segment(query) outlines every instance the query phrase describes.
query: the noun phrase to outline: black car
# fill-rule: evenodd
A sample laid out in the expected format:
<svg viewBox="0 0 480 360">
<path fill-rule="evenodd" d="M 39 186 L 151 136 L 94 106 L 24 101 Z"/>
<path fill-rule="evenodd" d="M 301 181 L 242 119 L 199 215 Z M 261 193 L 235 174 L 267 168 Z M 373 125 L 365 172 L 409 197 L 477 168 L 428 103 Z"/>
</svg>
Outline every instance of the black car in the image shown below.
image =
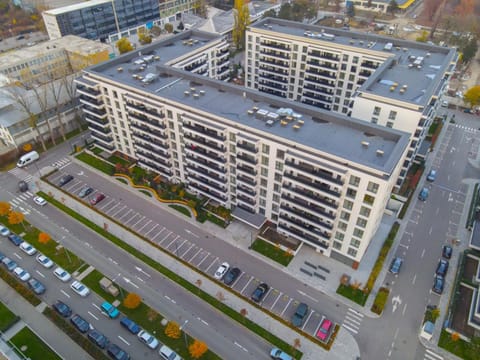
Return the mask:
<svg viewBox="0 0 480 360">
<path fill-rule="evenodd" d="M 46 290 L 45 286 L 39 281 L 37 279 L 33 278 L 31 278 L 28 282 L 29 287 L 33 290 L 35 294 L 39 295 L 44 293 Z"/>
<path fill-rule="evenodd" d="M 436 275 L 434 279 L 434 284 L 432 288 L 433 292 L 438 293 L 436 294 L 441 294 L 443 293 L 444 283 L 444 278 L 441 276 Z"/>
<path fill-rule="evenodd" d="M 18 188 L 20 192 L 26 192 L 29 188 L 28 183 L 22 180 L 18 182 Z"/>
<path fill-rule="evenodd" d="M 112 343 L 107 346 L 107 353 L 112 359 L 119 360 L 129 360 L 130 358 L 129 354 L 114 343 Z"/>
<path fill-rule="evenodd" d="M 58 184 L 58 186 L 62 187 L 63 186 L 69 182 L 73 180 L 74 177 L 72 175 L 68 174 L 63 176 L 62 176 Z"/>
<path fill-rule="evenodd" d="M 72 309 L 66 304 L 59 300 L 54 304 L 53 303 L 53 308 L 61 315 L 64 317 L 70 317 L 72 313 Z"/>
<path fill-rule="evenodd" d="M 309 311 L 308 305 L 304 303 L 300 303 L 291 319 L 291 324 L 297 327 L 298 327 L 302 326 Z"/>
<path fill-rule="evenodd" d="M 18 246 L 24 242 L 24 241 L 21 237 L 13 233 L 9 235 L 8 238 L 14 245 Z"/>
<path fill-rule="evenodd" d="M 95 329 L 93 329 L 93 330 L 89 332 L 87 336 L 89 340 L 96 344 L 98 346 L 103 349 L 108 345 L 109 341 L 107 337 L 97 330 Z"/>
<path fill-rule="evenodd" d="M 236 268 L 230 268 L 228 272 L 225 275 L 223 279 L 223 280 L 226 285 L 230 285 L 240 276 L 241 272 L 241 270 L 240 269 L 235 267 Z"/>
<path fill-rule="evenodd" d="M 438 263 L 436 271 L 436 275 L 438 275 L 444 277 L 446 276 L 448 270 L 449 264 L 449 262 L 448 261 L 444 259 L 440 259 L 439 263 Z"/>
<path fill-rule="evenodd" d="M 265 283 L 260 283 L 254 291 L 251 296 L 251 299 L 256 302 L 260 302 L 268 291 L 269 290 L 269 286 Z"/>
<path fill-rule="evenodd" d="M 82 333 L 85 333 L 89 331 L 90 327 L 91 327 L 89 323 L 79 315 L 77 314 L 75 314 L 70 320 L 73 325 Z"/>
<path fill-rule="evenodd" d="M 450 259 L 452 255 L 453 250 L 451 246 L 447 245 L 444 245 L 442 249 L 442 256 L 446 259 Z"/>
<path fill-rule="evenodd" d="M 138 334 L 141 329 L 135 322 L 130 319 L 126 317 L 124 317 L 120 320 L 120 324 L 126 329 L 130 332 L 135 335 Z"/>
</svg>

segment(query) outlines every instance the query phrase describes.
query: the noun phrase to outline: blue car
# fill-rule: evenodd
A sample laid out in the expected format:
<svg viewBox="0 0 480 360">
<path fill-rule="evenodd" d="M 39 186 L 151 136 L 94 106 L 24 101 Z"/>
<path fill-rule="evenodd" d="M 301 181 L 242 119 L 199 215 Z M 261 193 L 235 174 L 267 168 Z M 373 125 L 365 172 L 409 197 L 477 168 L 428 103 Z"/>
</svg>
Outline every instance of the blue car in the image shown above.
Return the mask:
<svg viewBox="0 0 480 360">
<path fill-rule="evenodd" d="M 91 326 L 86 320 L 79 315 L 77 314 L 75 314 L 70 320 L 73 325 L 82 333 L 86 333 L 90 330 Z"/>
<path fill-rule="evenodd" d="M 392 262 L 389 269 L 389 272 L 393 274 L 398 274 L 403 263 L 403 259 L 399 257 L 395 257 Z"/>
<path fill-rule="evenodd" d="M 18 246 L 24 242 L 24 240 L 19 236 L 13 233 L 11 233 L 8 237 L 11 242 L 15 245 Z"/>
<path fill-rule="evenodd" d="M 120 313 L 117 308 L 108 302 L 104 301 L 101 306 L 102 312 L 104 312 L 109 318 L 113 319 L 119 316 Z"/>
<path fill-rule="evenodd" d="M 426 189 L 425 186 L 421 191 L 418 196 L 418 199 L 422 201 L 426 201 L 429 195 L 429 191 L 427 187 Z"/>
<path fill-rule="evenodd" d="M 437 173 L 435 169 L 434 171 L 432 168 L 427 176 L 427 181 L 432 182 L 434 182 L 436 178 Z"/>
<path fill-rule="evenodd" d="M 281 350 L 277 348 L 273 348 L 270 353 L 270 357 L 274 360 L 293 360 L 293 358 L 289 355 Z"/>
<path fill-rule="evenodd" d="M 135 335 L 139 333 L 141 329 L 135 322 L 130 319 L 126 317 L 123 317 L 120 322 L 121 325 L 130 332 Z"/>
<path fill-rule="evenodd" d="M 442 276 L 436 275 L 434 279 L 434 284 L 432 288 L 433 292 L 438 293 L 436 294 L 441 294 L 443 293 L 444 285 L 444 279 Z"/>
</svg>

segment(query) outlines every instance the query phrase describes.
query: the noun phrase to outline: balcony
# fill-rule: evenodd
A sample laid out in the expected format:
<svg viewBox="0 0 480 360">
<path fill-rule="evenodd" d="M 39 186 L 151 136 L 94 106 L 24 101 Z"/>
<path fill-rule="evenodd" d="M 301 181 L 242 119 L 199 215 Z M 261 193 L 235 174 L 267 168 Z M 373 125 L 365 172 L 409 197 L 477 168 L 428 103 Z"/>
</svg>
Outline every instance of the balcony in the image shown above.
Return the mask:
<svg viewBox="0 0 480 360">
<path fill-rule="evenodd" d="M 300 174 L 295 175 L 288 173 L 284 173 L 284 178 L 287 178 L 297 182 L 310 188 L 311 188 L 311 191 L 319 191 L 327 194 L 332 196 L 339 197 L 341 196 L 341 193 L 330 189 L 331 188 L 327 185 L 316 181 L 312 181 L 311 179 Z"/>
<path fill-rule="evenodd" d="M 316 169 L 312 166 L 308 164 L 299 164 L 290 160 L 285 161 L 285 166 L 295 169 L 307 174 L 320 178 L 329 182 L 333 184 L 343 186 L 343 181 L 333 177 L 330 173 L 321 169 Z"/>
<path fill-rule="evenodd" d="M 271 65 L 276 67 L 280 67 L 284 69 L 288 69 L 289 67 L 289 63 L 286 61 L 278 60 L 274 60 L 262 57 L 260 57 L 259 64 L 260 64 L 260 68 L 262 68 L 262 63 L 267 63 Z"/>
<path fill-rule="evenodd" d="M 254 165 L 254 166 L 258 164 L 258 161 L 252 156 L 247 154 L 243 154 L 241 153 L 236 155 L 237 160 L 240 160 L 248 163 L 249 164 Z"/>
<path fill-rule="evenodd" d="M 324 87 L 312 85 L 308 83 L 307 83 L 302 87 L 305 89 L 311 90 L 316 92 L 319 93 L 331 96 L 335 95 L 333 89 L 329 89 Z"/>
<path fill-rule="evenodd" d="M 139 113 L 145 116 L 153 116 L 159 120 L 164 120 L 165 118 L 164 113 L 148 107 L 142 104 L 136 104 L 131 102 L 127 102 L 126 106 L 128 110 L 130 110 L 134 112 L 135 113 Z"/>
<path fill-rule="evenodd" d="M 102 108 L 104 107 L 104 103 L 103 102 L 98 100 L 95 98 L 89 97 L 84 95 L 80 95 L 79 97 L 79 101 L 84 104 L 98 108 Z"/>
<path fill-rule="evenodd" d="M 336 74 L 333 72 L 322 70 L 320 70 L 309 67 L 305 71 L 306 74 L 311 74 L 317 77 L 321 77 L 329 79 L 336 79 Z"/>
<path fill-rule="evenodd" d="M 377 69 L 379 65 L 375 63 L 368 61 L 366 61 L 361 63 L 361 67 L 369 68 L 370 69 Z"/>
<path fill-rule="evenodd" d="M 266 72 L 282 76 L 282 79 L 289 76 L 289 74 L 287 70 L 281 68 L 279 69 L 272 66 L 268 66 L 260 64 L 259 69 L 260 74 L 262 74 Z"/>
<path fill-rule="evenodd" d="M 193 181 L 189 181 L 188 183 L 188 187 L 201 194 L 205 196 L 213 199 L 219 202 L 223 205 L 227 205 L 226 204 L 228 197 L 225 195 L 218 193 L 215 191 Z"/>
<path fill-rule="evenodd" d="M 151 161 L 147 160 L 139 159 L 138 162 L 140 166 L 145 167 L 151 170 L 164 176 L 169 179 L 172 177 L 172 171 L 166 169 Z"/>
<path fill-rule="evenodd" d="M 205 168 L 198 164 L 195 166 L 191 164 L 190 164 L 185 166 L 189 173 L 190 172 L 200 175 L 206 176 L 210 179 L 209 180 L 217 182 L 220 185 L 225 185 L 227 181 L 226 177 L 215 172 Z"/>
<path fill-rule="evenodd" d="M 303 197 L 305 201 L 315 201 L 320 204 L 324 205 L 335 210 L 339 207 L 338 206 L 335 201 L 332 200 L 327 197 L 323 197 L 316 195 L 316 193 L 312 191 L 306 190 L 299 187 L 284 184 L 283 187 L 284 190 L 289 191 L 295 194 Z"/>
<path fill-rule="evenodd" d="M 330 63 L 326 62 L 321 62 L 317 60 L 313 60 L 311 61 L 307 61 L 307 64 L 312 66 L 321 68 L 326 69 L 332 71 L 336 71 L 338 70 L 338 66 L 335 64 Z"/>
<path fill-rule="evenodd" d="M 283 59 L 288 59 L 290 58 L 289 55 L 279 52 L 270 50 L 262 50 L 261 49 L 260 54 L 266 55 L 265 56 L 278 58 Z"/>
<path fill-rule="evenodd" d="M 255 187 L 257 184 L 257 182 L 253 179 L 249 177 L 241 175 L 237 175 L 237 182 L 242 182 L 251 186 Z"/>
<path fill-rule="evenodd" d="M 358 76 L 367 78 L 371 76 L 370 75 L 373 73 L 371 71 L 365 70 L 361 70 L 358 74 Z"/>
<path fill-rule="evenodd" d="M 230 70 L 229 66 L 227 65 L 228 66 L 223 66 L 219 68 L 217 68 L 217 75 L 228 74 Z"/>
<path fill-rule="evenodd" d="M 246 165 L 237 164 L 237 170 L 241 171 L 249 175 L 256 176 L 257 174 L 257 172 L 253 167 Z"/>
<path fill-rule="evenodd" d="M 272 42 L 264 42 L 266 41 L 262 42 L 261 41 L 260 45 L 267 48 L 277 49 L 286 52 L 290 52 L 291 50 L 288 45 L 280 43 Z"/>
<path fill-rule="evenodd" d="M 315 247 L 320 247 L 324 249 L 328 249 L 328 244 L 319 240 L 315 237 L 308 234 L 306 234 L 301 231 L 291 227 L 289 227 L 285 224 L 279 223 L 277 227 L 279 231 L 284 233 L 285 234 L 293 237 L 303 242 L 305 242 L 309 243 Z"/>
<path fill-rule="evenodd" d="M 81 85 L 77 85 L 77 87 L 76 89 L 78 93 L 89 96 L 90 97 L 96 98 L 101 95 L 101 92 L 97 90 L 92 89 L 92 88 Z"/>
<path fill-rule="evenodd" d="M 224 167 L 219 165 L 215 163 L 196 156 L 195 157 L 193 153 L 191 154 L 187 152 L 186 155 L 187 163 L 188 163 L 193 166 L 200 164 L 205 167 L 207 167 L 209 171 L 213 171 L 220 175 L 225 175 L 227 171 Z"/>
<path fill-rule="evenodd" d="M 339 62 L 340 60 L 340 59 L 339 55 L 331 54 L 332 53 L 321 52 L 314 50 L 307 54 L 310 56 L 318 58 L 323 59 L 329 60 L 333 62 Z"/>
<path fill-rule="evenodd" d="M 110 127 L 105 127 L 99 126 L 93 123 L 90 123 L 89 125 L 89 129 L 95 131 L 102 133 L 108 135 L 106 134 L 111 134 L 111 131 Z"/>
<path fill-rule="evenodd" d="M 304 80 L 305 82 L 309 82 L 315 84 L 319 84 L 323 86 L 330 87 L 333 89 L 335 88 L 335 81 L 322 79 L 319 79 L 315 77 L 311 76 L 306 76 Z"/>
<path fill-rule="evenodd" d="M 153 160 L 156 164 L 161 165 L 166 168 L 170 170 L 171 168 L 171 163 L 167 161 L 163 158 L 158 156 L 157 154 L 150 152 L 142 151 L 138 149 L 137 148 L 136 155 L 143 157 L 147 159 Z"/>
<path fill-rule="evenodd" d="M 226 149 L 223 145 L 217 145 L 217 143 L 209 141 L 203 138 L 198 136 L 194 136 L 187 133 L 184 133 L 184 140 L 187 139 L 189 143 L 190 142 L 195 143 L 193 144 L 187 144 L 187 142 L 185 142 L 185 146 L 196 147 L 194 146 L 206 147 L 210 149 L 214 150 L 223 154 L 225 153 Z"/>
<path fill-rule="evenodd" d="M 325 229 L 326 230 L 332 230 L 334 226 L 330 224 L 323 221 L 318 217 L 308 212 L 297 209 L 297 208 L 284 205 L 283 205 L 279 207 L 282 210 L 281 213 L 284 212 L 291 217 L 296 217 L 303 220 L 307 221 L 310 223 L 307 225 L 315 226 L 319 226 Z"/>
<path fill-rule="evenodd" d="M 247 205 L 241 204 L 242 203 L 237 203 L 237 207 L 242 209 L 252 214 L 256 214 L 256 213 L 255 209 Z"/>
<path fill-rule="evenodd" d="M 113 137 L 109 136 L 102 135 L 95 131 L 92 131 L 91 134 L 95 139 L 108 145 L 112 145 L 113 139 Z"/>
<path fill-rule="evenodd" d="M 188 65 L 183 68 L 185 71 L 194 72 L 203 66 L 207 66 L 208 65 L 206 61 L 208 61 L 205 59 L 203 59 L 199 61 L 196 61 Z"/>
<path fill-rule="evenodd" d="M 306 200 L 299 197 L 293 197 L 287 194 L 282 194 L 281 199 L 282 197 L 282 205 L 287 205 L 294 204 L 301 208 L 304 211 L 316 213 L 323 217 L 327 218 L 331 220 L 335 220 L 335 214 L 331 212 L 327 212 L 326 209 Z"/>
<path fill-rule="evenodd" d="M 161 131 L 150 128 L 146 125 L 133 122 L 130 123 L 131 128 L 139 131 L 145 135 L 149 136 L 153 136 L 162 140 L 167 140 L 168 136 L 162 132 Z"/>
<path fill-rule="evenodd" d="M 97 118 L 103 119 L 107 118 L 107 114 L 105 111 L 101 111 L 91 107 L 87 105 L 85 105 L 81 108 L 84 112 L 85 113 L 93 116 Z"/>
<path fill-rule="evenodd" d="M 255 146 L 250 144 L 246 142 L 237 142 L 236 146 L 241 149 L 244 150 L 248 151 L 254 154 L 258 154 L 258 150 Z"/>
<path fill-rule="evenodd" d="M 273 81 L 281 84 L 286 84 L 288 83 L 288 79 L 286 77 L 282 76 L 277 76 L 260 72 L 259 74 L 259 78 L 261 78 L 265 79 L 269 81 Z M 279 88 L 286 90 L 287 87 L 283 85 L 281 85 Z"/>
<path fill-rule="evenodd" d="M 139 141 L 135 141 L 134 146 L 142 149 L 146 151 L 150 151 L 154 153 L 158 156 L 162 156 L 163 157 L 167 160 L 170 160 L 170 153 L 162 149 L 159 149 L 151 145 L 151 144 Z"/>
<path fill-rule="evenodd" d="M 199 157 L 203 158 L 208 161 L 212 161 L 212 160 L 222 165 L 226 164 L 226 159 L 217 155 L 217 154 L 211 151 L 208 151 L 199 147 L 185 147 L 186 154 L 187 153 L 194 154 Z"/>
<path fill-rule="evenodd" d="M 116 150 L 114 145 L 108 145 L 102 142 L 97 142 L 99 141 L 95 142 L 95 146 L 97 146 L 106 151 L 110 153 L 111 153 Z"/>
<path fill-rule="evenodd" d="M 202 176 L 198 175 L 193 172 L 188 173 L 189 177 L 189 181 L 194 181 L 203 185 L 209 188 L 209 189 L 212 188 L 221 193 L 225 193 L 227 192 L 227 188 L 225 184 L 223 183 L 219 184 L 215 181 L 212 181 Z"/>
<path fill-rule="evenodd" d="M 252 190 L 251 189 L 246 187 L 239 184 L 238 184 L 236 189 L 238 194 L 239 191 L 249 196 L 255 197 L 256 195 L 256 191 Z"/>
<path fill-rule="evenodd" d="M 255 206 L 256 202 L 255 199 L 253 199 L 247 196 L 237 193 L 237 202 L 240 201 L 241 201 L 252 206 Z"/>
<path fill-rule="evenodd" d="M 286 222 L 289 224 L 294 226 L 305 234 L 309 234 L 314 237 L 321 237 L 327 240 L 329 240 L 329 239 L 331 235 L 327 231 L 319 229 L 312 225 L 306 224 L 302 221 L 298 219 L 286 216 L 285 214 L 281 213 L 280 212 L 279 219 Z"/>
<path fill-rule="evenodd" d="M 96 118 L 96 117 L 85 116 L 85 118 L 87 121 L 88 122 L 97 125 L 97 126 L 108 127 L 110 126 L 109 121 L 105 119 Z"/>
<path fill-rule="evenodd" d="M 129 110 L 128 115 L 131 119 L 135 120 L 144 124 L 148 124 L 148 125 L 160 130 L 164 130 L 166 129 L 166 125 L 157 120 L 154 120 L 150 119 L 144 115 L 134 113 L 130 111 Z"/>
<path fill-rule="evenodd" d="M 191 124 L 187 122 L 184 122 L 182 127 L 196 133 L 201 136 L 206 136 L 222 143 L 226 141 L 226 137 L 222 135 L 218 135 L 217 131 L 206 128 L 202 126 L 196 125 Z"/>
<path fill-rule="evenodd" d="M 333 97 L 331 96 L 326 96 L 319 94 L 312 93 L 311 91 L 305 91 L 303 94 L 303 96 L 307 98 L 314 99 L 314 100 L 330 104 L 332 103 Z"/>
<path fill-rule="evenodd" d="M 132 135 L 135 140 L 142 140 L 148 142 L 148 144 L 160 149 L 164 151 L 169 149 L 169 145 L 165 143 L 147 135 L 133 131 Z"/>
<path fill-rule="evenodd" d="M 307 98 L 304 98 L 300 101 L 303 103 L 323 109 L 330 110 L 331 110 L 331 103 L 321 102 L 315 101 L 311 99 Z"/>
</svg>

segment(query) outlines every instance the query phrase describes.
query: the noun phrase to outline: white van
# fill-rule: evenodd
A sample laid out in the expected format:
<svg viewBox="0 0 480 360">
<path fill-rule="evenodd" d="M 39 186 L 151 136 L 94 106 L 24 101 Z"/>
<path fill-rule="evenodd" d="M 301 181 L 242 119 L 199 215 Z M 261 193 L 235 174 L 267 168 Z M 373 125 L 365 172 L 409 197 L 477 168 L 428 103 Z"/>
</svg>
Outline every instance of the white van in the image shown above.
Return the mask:
<svg viewBox="0 0 480 360">
<path fill-rule="evenodd" d="M 39 159 L 39 155 L 36 151 L 32 151 L 20 157 L 19 161 L 17 163 L 17 167 L 21 168 L 26 166 L 35 161 Z"/>
</svg>

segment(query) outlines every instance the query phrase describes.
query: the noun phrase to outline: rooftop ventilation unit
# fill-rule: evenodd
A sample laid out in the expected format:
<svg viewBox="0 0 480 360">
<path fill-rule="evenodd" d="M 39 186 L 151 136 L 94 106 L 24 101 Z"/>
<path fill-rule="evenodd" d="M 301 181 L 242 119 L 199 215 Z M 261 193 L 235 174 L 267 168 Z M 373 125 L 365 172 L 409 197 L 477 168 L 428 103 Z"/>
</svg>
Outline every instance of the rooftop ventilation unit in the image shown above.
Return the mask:
<svg viewBox="0 0 480 360">
<path fill-rule="evenodd" d="M 363 147 L 368 147 L 369 146 L 369 142 L 365 141 L 362 141 L 361 143 Z"/>
<path fill-rule="evenodd" d="M 196 99 L 200 98 L 199 97 L 199 94 L 195 94 L 197 93 L 193 94 L 193 98 Z"/>
<path fill-rule="evenodd" d="M 200 95 L 203 95 L 201 96 L 205 95 L 205 90 L 201 90 L 199 91 Z"/>
<path fill-rule="evenodd" d="M 393 43 L 386 43 L 384 47 L 384 50 L 389 51 L 391 51 L 393 47 Z"/>
<path fill-rule="evenodd" d="M 192 93 L 196 91 L 196 88 L 195 87 L 191 87 L 190 90 Z"/>
<path fill-rule="evenodd" d="M 189 96 L 190 94 L 190 92 L 189 91 L 185 91 L 184 94 L 185 96 Z"/>
<path fill-rule="evenodd" d="M 380 157 L 384 155 L 384 151 L 379 149 L 377 150 L 376 151 L 376 155 Z"/>
<path fill-rule="evenodd" d="M 122 72 L 123 70 L 123 68 L 122 67 L 118 67 L 117 70 L 117 72 Z"/>
</svg>

